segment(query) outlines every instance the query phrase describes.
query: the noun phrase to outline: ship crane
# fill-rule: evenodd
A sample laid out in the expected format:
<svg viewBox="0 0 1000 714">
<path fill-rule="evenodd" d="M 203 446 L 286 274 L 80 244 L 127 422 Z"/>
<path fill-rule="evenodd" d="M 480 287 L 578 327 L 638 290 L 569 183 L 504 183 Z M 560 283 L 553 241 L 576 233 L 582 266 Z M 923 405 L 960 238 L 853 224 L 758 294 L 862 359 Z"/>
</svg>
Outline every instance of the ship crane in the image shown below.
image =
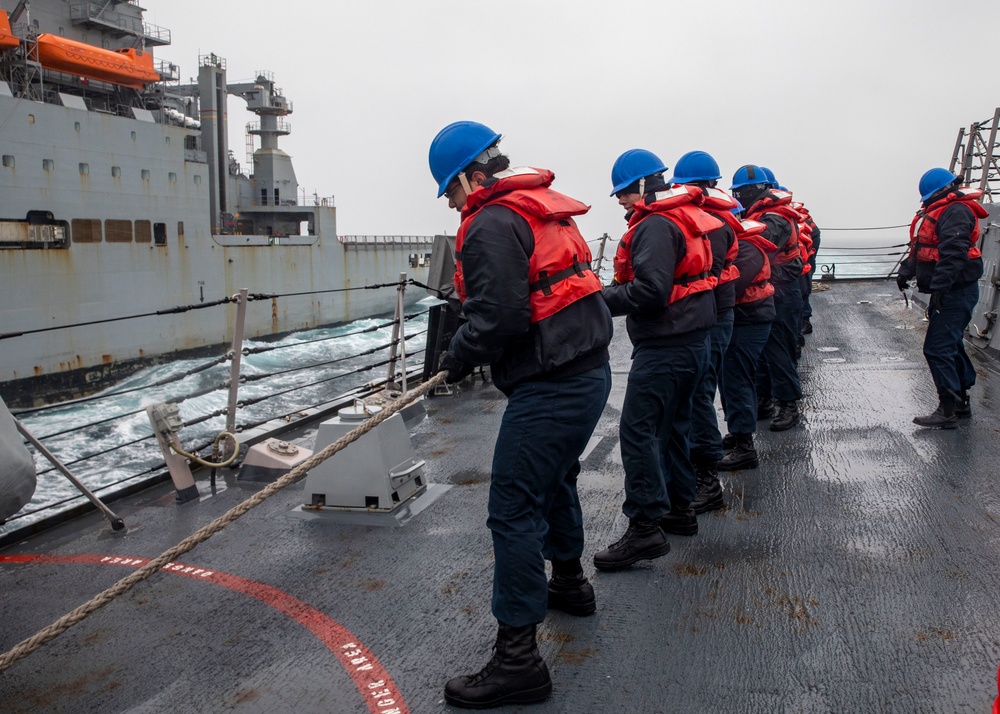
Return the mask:
<svg viewBox="0 0 1000 714">
<path fill-rule="evenodd" d="M 207 156 L 209 171 L 209 195 L 214 234 L 265 235 L 269 240 L 277 241 L 284 237 L 302 234 L 304 228 L 308 235 L 316 235 L 317 217 L 314 208 L 305 208 L 298 202 L 299 187 L 290 156 L 278 147 L 279 138 L 291 134 L 291 126 L 285 119 L 293 110 L 292 105 L 275 84 L 273 74 L 267 71 L 258 71 L 252 81 L 229 84 L 226 79 L 226 60 L 216 54 L 199 56 L 199 75 L 197 83 L 175 87 L 170 94 L 181 100 L 197 100 L 200 125 L 200 146 Z M 248 153 L 247 160 L 249 177 L 239 170 L 233 172 L 225 122 L 219 119 L 227 115 L 228 96 L 240 97 L 260 120 L 247 125 Z M 254 144 L 254 137 L 260 137 L 259 149 Z"/>
<path fill-rule="evenodd" d="M 30 2 L 27 0 L 21 0 L 9 14 L 9 20 L 12 24 L 17 22 L 24 12 L 30 10 Z"/>
<path fill-rule="evenodd" d="M 252 166 L 252 176 L 256 185 L 255 202 L 260 206 L 296 205 L 298 186 L 290 157 L 278 147 L 278 137 L 291 134 L 291 126 L 283 119 L 294 110 L 287 99 L 275 85 L 270 72 L 258 72 L 254 82 L 228 85 L 229 94 L 241 97 L 246 102 L 248 110 L 259 116 L 259 121 L 247 125 L 248 146 L 247 162 Z M 253 150 L 253 136 L 260 137 L 260 149 Z"/>
</svg>

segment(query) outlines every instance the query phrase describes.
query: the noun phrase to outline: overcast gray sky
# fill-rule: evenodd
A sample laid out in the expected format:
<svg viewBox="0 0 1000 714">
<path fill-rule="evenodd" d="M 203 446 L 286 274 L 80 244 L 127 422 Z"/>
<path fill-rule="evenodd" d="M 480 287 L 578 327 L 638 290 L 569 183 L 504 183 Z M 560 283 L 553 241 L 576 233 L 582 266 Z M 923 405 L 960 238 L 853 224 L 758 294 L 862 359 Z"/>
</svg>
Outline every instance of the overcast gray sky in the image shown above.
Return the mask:
<svg viewBox="0 0 1000 714">
<path fill-rule="evenodd" d="M 339 234 L 454 234 L 459 219 L 437 195 L 426 161 L 430 141 L 445 124 L 465 118 L 483 122 L 505 136 L 501 145 L 514 164 L 549 168 L 557 174 L 554 187 L 593 206 L 579 221 L 587 240 L 623 232 L 622 211 L 610 194 L 610 168 L 620 152 L 637 147 L 653 150 L 672 168 L 677 158 L 693 148 L 708 151 L 721 163 L 725 189 L 734 171 L 746 162 L 765 165 L 810 208 L 821 228 L 907 224 L 918 204 L 917 182 L 924 169 L 948 164 L 959 127 L 990 118 L 1000 99 L 990 81 L 991 32 L 1000 24 L 1000 4 L 994 0 L 838 0 L 834 2 L 762 0 L 638 3 L 569 0 L 321 2 L 317 0 L 143 0 L 147 20 L 171 29 L 174 45 L 154 50 L 157 57 L 180 64 L 184 77 L 196 75 L 198 53 L 214 52 L 226 58 L 230 82 L 251 78 L 255 70 L 270 69 L 294 106 L 291 135 L 281 145 L 293 157 L 300 186 L 337 199 Z M 827 244 L 863 241 L 878 245 L 906 236 L 904 230 L 860 234 L 826 233 Z M 233 151 L 244 162 L 243 103 L 234 98 L 229 106 Z"/>
</svg>

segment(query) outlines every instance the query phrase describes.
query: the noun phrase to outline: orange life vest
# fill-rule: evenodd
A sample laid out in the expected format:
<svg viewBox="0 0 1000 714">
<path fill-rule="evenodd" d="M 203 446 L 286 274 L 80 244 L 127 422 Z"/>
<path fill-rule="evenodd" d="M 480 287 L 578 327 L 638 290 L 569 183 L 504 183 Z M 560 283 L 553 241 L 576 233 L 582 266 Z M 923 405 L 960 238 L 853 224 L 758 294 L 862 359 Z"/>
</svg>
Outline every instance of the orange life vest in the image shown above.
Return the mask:
<svg viewBox="0 0 1000 714">
<path fill-rule="evenodd" d="M 735 238 L 727 250 L 721 275 L 718 279 L 719 285 L 735 280 L 739 275 L 739 270 L 734 264 L 739 251 L 738 239 L 743 229 L 742 223 L 738 220 L 731 210 L 740 208 L 738 202 L 723 190 L 716 188 L 703 188 L 704 198 L 701 208 L 726 223 L 733 231 Z"/>
<path fill-rule="evenodd" d="M 1000 693 L 998 693 L 998 696 L 995 701 L 993 707 L 993 714 L 1000 714 Z M 998 692 L 1000 692 L 1000 670 L 998 670 Z"/>
<path fill-rule="evenodd" d="M 800 245 L 799 241 L 801 216 L 791 206 L 792 195 L 788 192 L 775 189 L 770 189 L 748 209 L 745 216 L 747 219 L 759 221 L 767 214 L 776 214 L 788 220 L 792 229 L 789 239 L 777 252 L 771 259 L 774 265 L 783 265 L 801 256 Z"/>
<path fill-rule="evenodd" d="M 808 209 L 800 202 L 793 201 L 792 205 L 794 209 L 802 215 L 810 231 L 810 238 L 814 235 L 818 229 L 817 226 Z M 816 252 L 815 247 L 810 244 L 809 253 L 810 259 Z"/>
<path fill-rule="evenodd" d="M 969 207 L 978 219 L 986 218 L 989 214 L 978 202 L 984 191 L 966 188 L 960 188 L 917 212 L 910 226 L 910 256 L 921 262 L 935 262 L 939 260 L 939 241 L 936 231 L 937 222 L 945 209 L 954 203 L 959 202 Z M 978 220 L 970 238 L 970 247 L 968 253 L 970 259 L 981 258 L 981 251 L 976 245 L 980 235 Z"/>
<path fill-rule="evenodd" d="M 466 294 L 462 264 L 462 250 L 467 232 L 478 211 L 485 205 L 503 205 L 516 212 L 526 220 L 534 236 L 534 249 L 529 259 L 529 280 L 531 322 L 536 323 L 553 315 L 579 299 L 602 290 L 602 285 L 590 266 L 591 252 L 572 217 L 589 212 L 589 206 L 548 188 L 554 178 L 552 171 L 521 167 L 506 170 L 495 175 L 496 181 L 487 186 L 478 188 L 470 194 L 462 211 L 462 222 L 456 238 L 456 265 L 454 284 L 459 299 L 465 302 Z"/>
<path fill-rule="evenodd" d="M 808 262 L 816 252 L 812 241 L 813 228 L 815 224 L 812 220 L 808 210 L 801 202 L 797 202 L 793 200 L 791 205 L 800 218 L 799 229 L 800 227 L 800 253 L 803 264 L 802 274 L 807 274 L 812 270 L 812 266 Z"/>
<path fill-rule="evenodd" d="M 739 240 L 751 244 L 763 254 L 762 268 L 747 287 L 742 295 L 737 296 L 736 304 L 743 304 L 759 301 L 774 294 L 775 289 L 770 280 L 771 269 L 768 256 L 776 250 L 776 246 L 762 235 L 766 228 L 764 224 L 751 220 L 745 220 L 741 223 L 742 231 L 739 235 Z"/>
<path fill-rule="evenodd" d="M 633 213 L 629 221 L 629 227 L 619 244 L 614 260 L 615 281 L 619 284 L 631 282 L 635 278 L 631 257 L 631 244 L 638 225 L 650 215 L 659 214 L 668 217 L 681 231 L 684 236 L 686 249 L 683 258 L 676 264 L 672 289 L 667 304 L 671 304 L 691 294 L 713 289 L 718 281 L 711 275 L 712 255 L 708 233 L 722 226 L 721 221 L 697 207 L 703 200 L 701 190 L 695 186 L 677 185 L 666 190 L 655 193 L 648 204 L 644 199 L 633 205 Z"/>
</svg>

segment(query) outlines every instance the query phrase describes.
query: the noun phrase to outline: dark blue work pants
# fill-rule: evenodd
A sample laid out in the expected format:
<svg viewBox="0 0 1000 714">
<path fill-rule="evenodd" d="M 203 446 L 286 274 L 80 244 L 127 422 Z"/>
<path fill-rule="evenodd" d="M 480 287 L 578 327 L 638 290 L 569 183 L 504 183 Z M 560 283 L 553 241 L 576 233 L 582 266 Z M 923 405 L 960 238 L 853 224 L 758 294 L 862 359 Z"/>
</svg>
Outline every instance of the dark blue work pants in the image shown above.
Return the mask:
<svg viewBox="0 0 1000 714">
<path fill-rule="evenodd" d="M 579 456 L 584 450 L 603 411 L 612 385 L 609 364 L 576 376 L 550 381 L 529 382 L 516 387 L 509 397 L 495 445 L 488 505 L 488 526 L 492 533 L 495 560 L 492 611 L 499 623 L 517 627 L 543 622 L 547 607 L 547 580 L 544 560 L 571 560 L 581 558 L 584 545 L 582 512 L 577 491 L 577 477 L 580 471 Z"/>
<path fill-rule="evenodd" d="M 923 347 L 923 353 L 928 364 L 939 396 L 944 396 L 949 392 L 957 397 L 960 391 L 970 389 L 976 383 L 976 373 L 971 361 L 964 348 L 964 330 L 970 321 L 979 297 L 978 283 L 944 293 L 940 311 L 931 313 Z"/>
<path fill-rule="evenodd" d="M 620 420 L 620 445 L 625 473 L 625 501 L 621 510 L 630 520 L 654 521 L 674 511 L 686 511 L 697 493 L 696 478 L 690 459 L 690 435 L 693 395 L 697 384 L 702 378 L 707 367 L 709 343 L 707 336 L 694 344 L 666 347 L 638 347 L 634 353 Z"/>
<path fill-rule="evenodd" d="M 725 354 L 723 368 L 720 381 L 720 391 L 723 408 L 729 432 L 733 434 L 752 434 L 756 432 L 757 412 L 757 394 L 756 385 L 758 360 L 770 334 L 771 322 L 734 326 L 731 340 Z"/>
<path fill-rule="evenodd" d="M 801 283 L 797 280 L 792 282 L 776 285 L 774 294 L 776 315 L 771 327 L 770 333 L 762 354 L 762 363 L 758 368 L 757 394 L 763 398 L 771 397 L 783 401 L 794 401 L 802 398 L 800 382 L 797 370 L 796 347 L 801 329 L 801 312 L 802 306 Z"/>
<path fill-rule="evenodd" d="M 723 366 L 724 356 L 733 332 L 734 311 L 731 309 L 718 316 L 716 323 L 709 333 L 709 356 L 705 375 L 698 384 L 695 391 L 692 411 L 691 460 L 717 461 L 724 456 L 715 403 L 715 397 Z"/>
<path fill-rule="evenodd" d="M 813 267 L 813 271 L 802 276 L 801 280 L 802 288 L 802 316 L 803 320 L 811 318 L 813 313 L 810 301 L 812 286 L 813 276 L 815 269 L 815 256 L 809 261 Z"/>
</svg>

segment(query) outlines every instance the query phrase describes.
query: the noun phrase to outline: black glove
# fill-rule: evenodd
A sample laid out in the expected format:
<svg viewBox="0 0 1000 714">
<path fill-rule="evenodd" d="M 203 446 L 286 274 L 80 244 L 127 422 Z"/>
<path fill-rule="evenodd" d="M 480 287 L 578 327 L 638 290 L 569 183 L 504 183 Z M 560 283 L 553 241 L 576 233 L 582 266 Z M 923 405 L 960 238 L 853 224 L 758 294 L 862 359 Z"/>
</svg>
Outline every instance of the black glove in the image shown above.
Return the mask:
<svg viewBox="0 0 1000 714">
<path fill-rule="evenodd" d="M 456 358 L 450 352 L 446 352 L 441 355 L 439 363 L 439 371 L 447 370 L 448 374 L 445 381 L 450 384 L 457 383 L 472 373 L 474 369 L 474 365 L 468 364 Z"/>
<path fill-rule="evenodd" d="M 896 282 L 898 288 L 901 292 L 904 291 L 910 287 L 910 278 L 907 278 L 902 275 L 897 275 Z"/>
<path fill-rule="evenodd" d="M 931 293 L 928 303 L 928 312 L 931 313 L 940 312 L 942 307 L 943 297 L 944 293 L 941 291 L 936 291 Z"/>
</svg>

